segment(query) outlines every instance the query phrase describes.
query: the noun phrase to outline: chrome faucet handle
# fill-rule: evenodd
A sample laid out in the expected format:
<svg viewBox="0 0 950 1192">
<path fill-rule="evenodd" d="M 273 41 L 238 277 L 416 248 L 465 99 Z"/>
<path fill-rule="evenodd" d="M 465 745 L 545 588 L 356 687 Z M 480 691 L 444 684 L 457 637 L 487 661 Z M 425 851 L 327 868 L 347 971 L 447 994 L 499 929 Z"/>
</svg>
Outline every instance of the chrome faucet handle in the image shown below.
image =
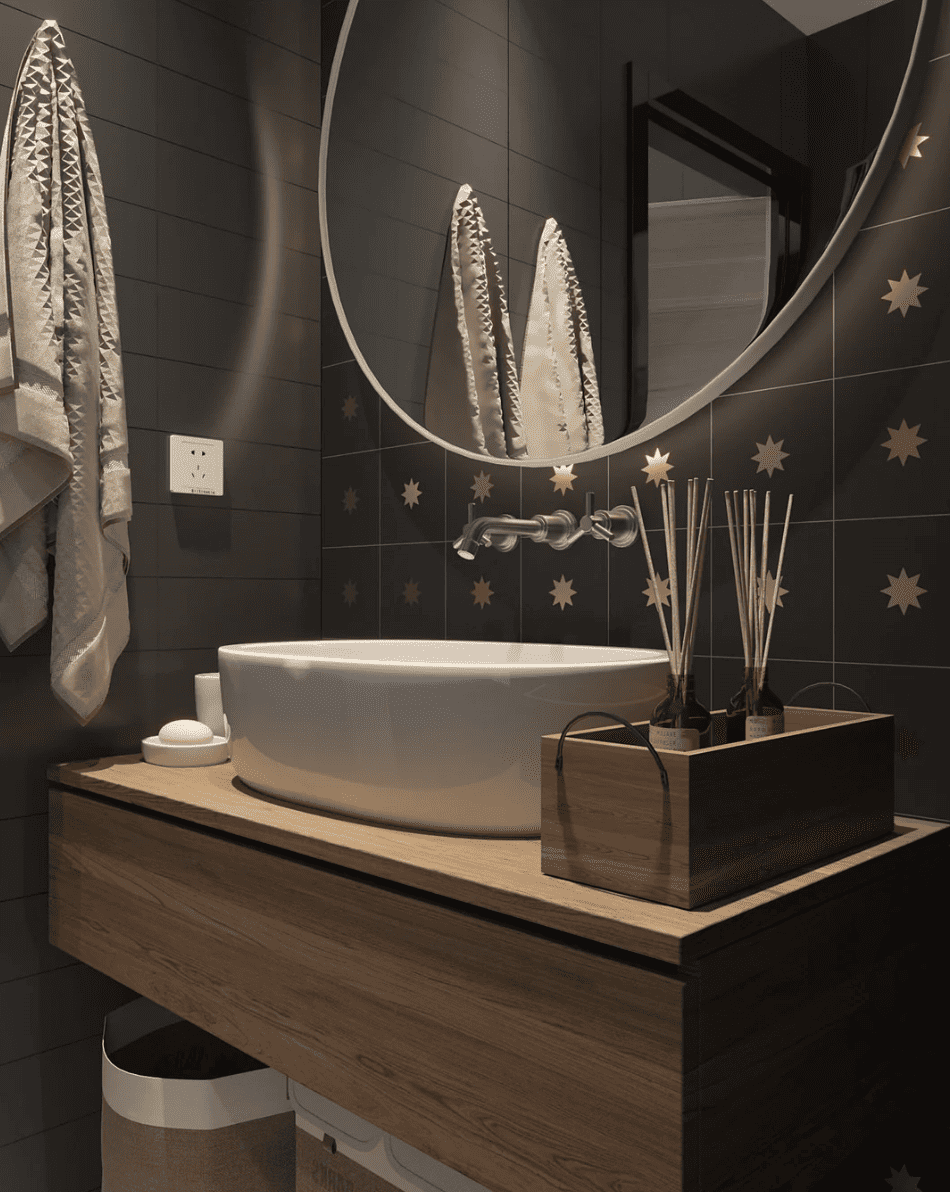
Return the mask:
<svg viewBox="0 0 950 1192">
<path fill-rule="evenodd" d="M 609 523 L 609 516 L 603 511 L 593 512 L 594 492 L 585 493 L 585 514 L 580 523 L 582 533 L 588 533 L 597 538 L 609 541 L 613 540 L 614 536 L 613 532 L 603 524 L 603 519 L 607 518 Z"/>
</svg>

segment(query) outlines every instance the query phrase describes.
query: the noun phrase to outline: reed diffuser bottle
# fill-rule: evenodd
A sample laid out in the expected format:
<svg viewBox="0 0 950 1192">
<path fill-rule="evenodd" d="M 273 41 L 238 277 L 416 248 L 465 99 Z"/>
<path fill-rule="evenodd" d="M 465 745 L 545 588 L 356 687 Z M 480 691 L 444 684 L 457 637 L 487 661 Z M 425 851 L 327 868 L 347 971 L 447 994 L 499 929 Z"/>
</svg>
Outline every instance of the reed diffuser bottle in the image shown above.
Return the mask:
<svg viewBox="0 0 950 1192">
<path fill-rule="evenodd" d="M 712 714 L 696 699 L 692 661 L 700 586 L 708 528 L 711 479 L 707 481 L 701 518 L 698 514 L 698 478 L 688 480 L 687 516 L 686 611 L 682 636 L 680 626 L 676 555 L 675 482 L 669 481 L 660 491 L 669 571 L 670 599 L 672 610 L 672 642 L 668 633 L 635 485 L 631 488 L 649 573 L 650 584 L 670 662 L 666 697 L 654 710 L 649 726 L 649 739 L 654 748 L 686 752 L 711 745 Z"/>
<path fill-rule="evenodd" d="M 784 705 L 768 684 L 767 659 L 774 618 L 775 603 L 780 586 L 792 501 L 789 497 L 772 598 L 769 603 L 766 593 L 770 492 L 766 492 L 762 541 L 760 574 L 757 566 L 755 537 L 756 495 L 751 489 L 743 492 L 742 542 L 738 543 L 738 491 L 733 494 L 736 507 L 735 516 L 729 493 L 724 493 L 728 521 L 745 666 L 742 686 L 730 701 L 726 716 L 726 742 L 751 739 L 784 732 Z M 768 632 L 765 634 L 765 615 L 768 611 Z"/>
</svg>

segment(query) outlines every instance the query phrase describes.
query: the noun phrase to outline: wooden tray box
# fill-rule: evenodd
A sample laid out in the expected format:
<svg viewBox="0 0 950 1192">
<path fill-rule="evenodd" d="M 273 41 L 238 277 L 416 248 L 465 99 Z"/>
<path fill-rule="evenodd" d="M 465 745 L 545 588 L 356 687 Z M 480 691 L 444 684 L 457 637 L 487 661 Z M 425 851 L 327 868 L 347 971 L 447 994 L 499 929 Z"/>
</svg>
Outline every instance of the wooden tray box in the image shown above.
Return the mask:
<svg viewBox="0 0 950 1192">
<path fill-rule="evenodd" d="M 686 752 L 657 750 L 669 776 L 669 794 L 664 793 L 656 760 L 627 728 L 619 725 L 569 732 L 564 741 L 562 774 L 557 774 L 555 763 L 560 733 L 542 736 L 542 873 L 689 910 L 892 833 L 894 821 L 894 719 L 892 715 L 787 707 L 784 734 Z M 725 741 L 725 712 L 713 712 L 712 740 Z M 648 721 L 636 725 L 647 736 Z"/>
</svg>

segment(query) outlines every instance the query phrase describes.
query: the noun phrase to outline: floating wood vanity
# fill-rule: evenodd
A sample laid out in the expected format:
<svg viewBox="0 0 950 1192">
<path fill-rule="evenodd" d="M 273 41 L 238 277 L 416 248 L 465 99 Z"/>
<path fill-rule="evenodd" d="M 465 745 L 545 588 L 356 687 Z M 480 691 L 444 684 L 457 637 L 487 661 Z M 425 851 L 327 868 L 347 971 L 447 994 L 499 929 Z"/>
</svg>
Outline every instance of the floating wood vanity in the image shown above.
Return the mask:
<svg viewBox="0 0 950 1192">
<path fill-rule="evenodd" d="M 253 792 L 237 779 L 231 763 L 182 770 L 149 765 L 136 755 L 50 766 L 50 942 L 496 1192 L 748 1192 L 803 1188 L 862 1148 L 887 1117 L 887 1101 L 901 1098 L 894 1072 L 908 1034 L 927 1027 L 908 1015 L 945 902 L 948 825 L 896 816 L 892 836 L 694 911 L 653 903 L 541 874 L 540 840 L 472 839 L 365 824 Z"/>
</svg>

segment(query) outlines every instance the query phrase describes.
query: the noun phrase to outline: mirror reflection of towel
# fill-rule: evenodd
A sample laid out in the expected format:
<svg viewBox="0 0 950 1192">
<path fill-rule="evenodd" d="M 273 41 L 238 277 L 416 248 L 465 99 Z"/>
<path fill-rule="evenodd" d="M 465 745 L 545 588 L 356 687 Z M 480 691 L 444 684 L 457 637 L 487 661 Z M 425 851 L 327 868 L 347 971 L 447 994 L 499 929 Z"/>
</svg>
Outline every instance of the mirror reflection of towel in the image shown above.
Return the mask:
<svg viewBox="0 0 950 1192">
<path fill-rule="evenodd" d="M 533 289 L 524 340 L 520 386 L 522 424 L 529 457 L 554 458 L 583 451 L 603 443 L 603 424 L 589 327 L 585 305 L 563 234 L 553 218 L 546 221 L 539 244 Z"/>
<path fill-rule="evenodd" d="M 554 219 L 546 221 L 539 245 L 533 289 L 524 342 L 520 381 L 516 370 L 508 312 L 499 265 L 488 236 L 486 223 L 469 184 L 459 188 L 453 209 L 438 296 L 427 383 L 424 419 L 426 428 L 452 444 L 476 453 L 508 458 L 555 458 L 603 444 L 603 426 L 587 313 L 564 237 Z"/>
<path fill-rule="evenodd" d="M 424 421 L 427 428 L 450 443 L 476 453 L 503 458 L 517 458 L 527 454 L 521 431 L 518 380 L 503 282 L 481 210 L 470 186 L 462 185 L 455 200 L 440 285 L 426 391 Z"/>
</svg>

